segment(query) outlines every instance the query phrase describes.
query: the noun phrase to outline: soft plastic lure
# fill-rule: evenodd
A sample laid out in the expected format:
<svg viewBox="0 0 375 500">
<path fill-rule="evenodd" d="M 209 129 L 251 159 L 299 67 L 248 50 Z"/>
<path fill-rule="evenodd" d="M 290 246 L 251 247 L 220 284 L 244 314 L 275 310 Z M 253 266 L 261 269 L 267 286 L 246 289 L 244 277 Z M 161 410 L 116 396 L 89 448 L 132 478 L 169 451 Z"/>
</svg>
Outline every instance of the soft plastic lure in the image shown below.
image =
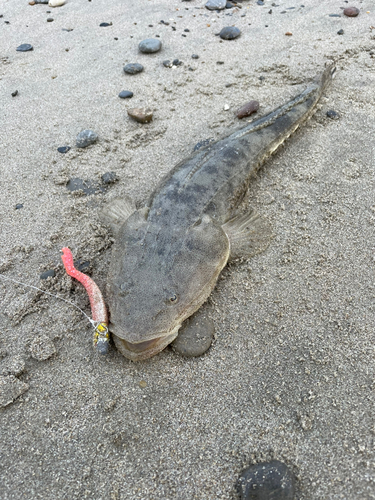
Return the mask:
<svg viewBox="0 0 375 500">
<path fill-rule="evenodd" d="M 62 248 L 63 255 L 61 257 L 66 271 L 68 275 L 78 280 L 85 288 L 88 294 L 90 302 L 93 323 L 95 327 L 93 342 L 94 346 L 98 353 L 107 355 L 109 348 L 108 316 L 103 297 L 97 285 L 90 277 L 79 271 L 74 266 L 72 252 L 68 247 Z"/>
</svg>

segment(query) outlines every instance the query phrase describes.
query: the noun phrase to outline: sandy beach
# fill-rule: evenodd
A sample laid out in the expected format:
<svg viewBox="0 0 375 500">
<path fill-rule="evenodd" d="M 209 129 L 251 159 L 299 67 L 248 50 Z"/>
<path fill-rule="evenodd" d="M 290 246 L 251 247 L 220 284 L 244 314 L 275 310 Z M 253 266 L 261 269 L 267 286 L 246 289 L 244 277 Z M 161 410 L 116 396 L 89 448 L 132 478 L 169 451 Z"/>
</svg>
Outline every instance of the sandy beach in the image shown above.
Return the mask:
<svg viewBox="0 0 375 500">
<path fill-rule="evenodd" d="M 89 301 L 83 287 L 66 275 L 61 260 L 61 248 L 67 246 L 104 293 L 114 237 L 99 215 L 109 201 L 127 194 L 140 207 L 164 175 L 203 141 L 214 140 L 242 124 L 235 111 L 253 98 L 261 103 L 255 119 L 299 94 L 328 63 L 335 60 L 338 73 L 320 101 L 316 114 L 265 163 L 252 183 L 240 209 L 254 208 L 272 224 L 274 238 L 265 253 L 226 266 L 206 306 L 215 326 L 215 341 L 207 353 L 197 358 L 184 358 L 168 347 L 154 358 L 136 363 L 126 360 L 113 346 L 106 357 L 92 350 L 92 324 L 72 305 L 16 283 L 0 279 L 0 492 L 1 500 L 39 499 L 152 500 L 238 500 L 235 484 L 242 469 L 257 462 L 278 459 L 287 465 L 296 478 L 296 498 L 303 500 L 375 500 L 375 348 L 375 184 L 375 11 L 373 2 L 325 0 L 238 1 L 236 7 L 213 12 L 205 8 L 205 0 L 69 0 L 61 7 L 10 0 L 0 0 L 0 90 L 2 103 L 0 149 L 0 274 L 65 298 L 90 315 Z M 154 120 L 143 125 L 129 118 L 127 110 L 134 107 L 151 107 Z M 87 128 L 98 133 L 98 142 L 84 149 L 76 148 L 76 136 Z M 161 40 L 162 50 L 153 54 L 139 53 L 138 43 L 148 37 Z M 94 194 L 66 189 L 70 179 L 80 179 L 93 188 Z M 234 40 L 222 40 L 217 34 L 225 26 L 237 26 L 242 34 Z M 124 74 L 123 67 L 129 63 L 141 63 L 145 70 L 135 75 Z M 350 5 L 359 9 L 358 17 L 346 17 L 342 10 Z M 114 172 L 113 183 L 103 183 L 102 175 Z M 125 89 L 135 94 L 127 100 L 117 97 Z M 162 61 L 177 59 L 182 63 L 167 68 Z M 16 51 L 21 44 L 32 44 L 32 51 Z M 71 148 L 64 154 L 57 150 L 65 145 Z M 40 278 L 48 270 L 54 276 Z M 332 109 L 336 120 L 326 115 Z"/>
</svg>

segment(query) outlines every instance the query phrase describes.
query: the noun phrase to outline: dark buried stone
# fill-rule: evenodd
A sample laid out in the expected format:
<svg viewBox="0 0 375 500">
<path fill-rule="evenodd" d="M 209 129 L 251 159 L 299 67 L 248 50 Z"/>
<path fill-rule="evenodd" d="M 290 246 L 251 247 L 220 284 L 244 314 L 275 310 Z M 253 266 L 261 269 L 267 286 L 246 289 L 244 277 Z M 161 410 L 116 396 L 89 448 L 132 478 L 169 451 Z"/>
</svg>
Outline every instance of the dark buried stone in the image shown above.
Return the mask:
<svg viewBox="0 0 375 500">
<path fill-rule="evenodd" d="M 238 37 L 241 33 L 239 29 L 240 28 L 229 26 L 231 27 L 226 27 L 221 30 L 219 34 L 220 37 L 225 40 L 232 40 Z"/>
<path fill-rule="evenodd" d="M 101 23 L 99 26 L 102 27 L 107 27 L 112 25 L 112 22 L 108 23 L 106 22 Z"/>
<path fill-rule="evenodd" d="M 31 51 L 33 50 L 33 46 L 30 44 L 21 44 L 21 45 L 17 47 L 16 51 L 26 52 L 27 51 Z"/>
<path fill-rule="evenodd" d="M 16 204 L 15 209 L 17 210 L 23 208 L 23 204 Z"/>
<path fill-rule="evenodd" d="M 178 337 L 172 342 L 172 348 L 181 355 L 187 357 L 196 357 L 201 355 L 207 351 L 211 345 L 214 335 L 214 325 L 211 319 L 198 316 L 196 317 L 192 317 L 185 321 L 179 332 Z"/>
<path fill-rule="evenodd" d="M 54 270 L 52 269 L 50 270 L 48 270 L 42 273 L 41 272 L 40 279 L 47 279 L 49 277 L 55 277 L 56 274 Z"/>
<path fill-rule="evenodd" d="M 68 146 L 57 147 L 58 152 L 64 154 L 68 152 L 71 148 Z"/>
<path fill-rule="evenodd" d="M 247 117 L 254 113 L 258 111 L 259 107 L 259 102 L 255 100 L 252 100 L 247 103 L 237 110 L 236 115 L 237 117 L 241 119 L 242 118 Z"/>
<path fill-rule="evenodd" d="M 327 117 L 333 120 L 337 120 L 341 117 L 340 116 L 336 111 L 332 110 L 328 110 L 326 114 Z"/>
<path fill-rule="evenodd" d="M 344 31 L 345 30 L 341 29 L 336 33 L 339 35 L 343 35 L 344 33 Z"/>
<path fill-rule="evenodd" d="M 119 178 L 115 172 L 105 172 L 101 177 L 102 183 L 108 185 L 108 184 L 112 184 L 118 181 L 119 179 Z"/>
</svg>

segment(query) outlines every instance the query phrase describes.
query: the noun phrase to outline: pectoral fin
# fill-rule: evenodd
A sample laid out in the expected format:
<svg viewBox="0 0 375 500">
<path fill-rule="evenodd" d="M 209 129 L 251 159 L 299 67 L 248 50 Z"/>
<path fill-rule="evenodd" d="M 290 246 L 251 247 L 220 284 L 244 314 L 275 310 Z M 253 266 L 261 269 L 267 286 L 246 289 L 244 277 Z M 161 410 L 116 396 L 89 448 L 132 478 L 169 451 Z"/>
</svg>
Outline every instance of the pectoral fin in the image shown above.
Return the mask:
<svg viewBox="0 0 375 500">
<path fill-rule="evenodd" d="M 130 216 L 130 215 L 136 211 L 136 208 L 132 200 L 129 197 L 125 196 L 124 197 L 115 199 L 108 203 L 101 213 L 101 218 L 105 224 L 111 225 L 110 226 L 115 235 L 121 226 Z"/>
<path fill-rule="evenodd" d="M 230 243 L 230 259 L 242 257 L 251 257 L 265 250 L 269 245 L 273 235 L 270 223 L 264 218 L 258 214 L 255 210 L 251 210 L 249 213 L 237 215 L 225 223 L 222 227 L 229 239 Z"/>
</svg>

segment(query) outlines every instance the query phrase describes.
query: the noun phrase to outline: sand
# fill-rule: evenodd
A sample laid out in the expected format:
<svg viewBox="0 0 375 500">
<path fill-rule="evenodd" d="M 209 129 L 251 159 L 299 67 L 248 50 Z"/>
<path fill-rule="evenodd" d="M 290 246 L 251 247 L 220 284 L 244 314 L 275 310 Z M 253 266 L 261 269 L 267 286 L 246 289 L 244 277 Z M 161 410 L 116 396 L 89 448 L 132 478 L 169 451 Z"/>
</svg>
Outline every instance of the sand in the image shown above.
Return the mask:
<svg viewBox="0 0 375 500">
<path fill-rule="evenodd" d="M 1 122 L 0 273 L 69 299 L 89 314 L 89 303 L 83 288 L 64 274 L 59 252 L 63 246 L 70 246 L 75 257 L 90 262 L 89 272 L 104 292 L 113 236 L 99 220 L 99 212 L 110 199 L 127 194 L 141 206 L 158 181 L 200 141 L 214 139 L 239 124 L 234 112 L 251 98 L 260 101 L 259 117 L 302 91 L 328 61 L 337 60 L 337 76 L 321 100 L 317 114 L 266 163 L 251 186 L 242 208 L 253 207 L 271 222 L 275 236 L 265 253 L 226 267 L 208 304 L 216 330 L 215 344 L 201 358 L 185 359 L 169 348 L 148 361 L 132 363 L 113 349 L 107 357 L 99 357 L 92 349 L 92 328 L 86 317 L 71 305 L 10 282 L 0 281 L 0 373 L 15 374 L 5 382 L 6 389 L 24 393 L 0 410 L 0 499 L 200 499 L 236 499 L 235 481 L 242 469 L 255 462 L 275 458 L 285 462 L 296 476 L 298 499 L 375 499 L 374 400 L 374 342 L 375 306 L 374 270 L 375 202 L 374 190 L 375 76 L 375 21 L 373 1 L 354 1 L 361 13 L 354 19 L 341 15 L 348 2 L 309 0 L 279 0 L 275 6 L 243 0 L 242 8 L 209 13 L 202 0 L 91 0 L 70 0 L 60 8 L 4 0 L 0 1 L 1 91 Z M 75 177 L 98 183 L 105 172 L 115 172 L 120 179 L 103 192 L 88 196 L 67 191 L 66 182 Z M 137 124 L 126 115 L 129 107 L 152 107 L 154 119 L 150 124 Z M 74 139 L 82 129 L 93 129 L 100 137 L 96 144 L 78 151 Z M 163 49 L 157 54 L 139 54 L 138 42 L 160 34 Z M 223 41 L 215 34 L 229 24 L 239 27 L 242 35 L 234 41 Z M 124 64 L 139 61 L 146 69 L 134 77 L 123 73 Z M 161 61 L 178 58 L 183 65 L 166 69 Z M 135 92 L 130 101 L 117 98 L 121 89 Z M 41 272 L 54 268 L 56 277 L 40 281 Z M 16 52 L 22 42 L 34 45 L 31 52 Z M 326 112 L 332 108 L 340 115 L 339 121 L 327 118 Z M 72 146 L 67 154 L 57 152 L 59 146 Z M 44 346 L 47 360 L 36 360 Z M 113 26 L 98 27 L 104 21 Z"/>
</svg>

